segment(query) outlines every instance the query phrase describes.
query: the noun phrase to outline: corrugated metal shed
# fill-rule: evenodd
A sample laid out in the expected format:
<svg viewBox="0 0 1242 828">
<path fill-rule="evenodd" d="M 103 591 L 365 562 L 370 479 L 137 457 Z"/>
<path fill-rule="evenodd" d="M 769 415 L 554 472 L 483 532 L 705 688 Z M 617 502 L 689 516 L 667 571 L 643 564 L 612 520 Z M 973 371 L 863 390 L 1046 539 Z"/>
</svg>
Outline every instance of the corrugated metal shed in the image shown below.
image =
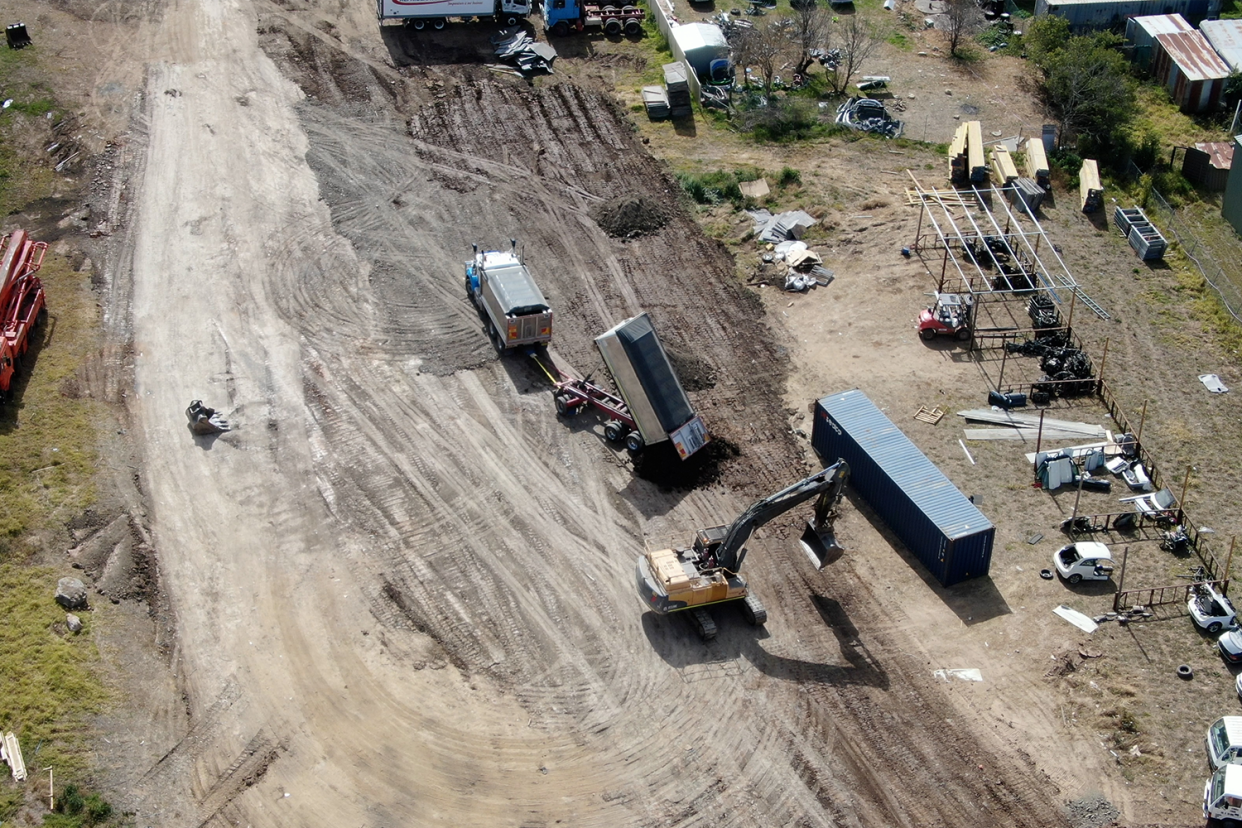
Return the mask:
<svg viewBox="0 0 1242 828">
<path fill-rule="evenodd" d="M 1155 37 L 1160 34 L 1184 31 L 1193 31 L 1193 27 L 1179 14 L 1162 14 L 1129 18 L 1126 22 L 1126 30 L 1125 34 L 1127 42 L 1133 45 L 1131 60 L 1144 69 L 1150 64 Z"/>
<path fill-rule="evenodd" d="M 1196 143 L 1193 148 L 1187 148 L 1182 169 L 1183 175 L 1189 180 L 1211 191 L 1221 191 L 1225 189 L 1231 167 L 1234 145 L 1227 142 Z"/>
<path fill-rule="evenodd" d="M 1200 25 L 1200 31 L 1218 54 L 1231 69 L 1237 71 L 1242 65 L 1242 20 L 1231 19 L 1229 20 L 1205 20 Z"/>
<path fill-rule="evenodd" d="M 944 586 L 988 574 L 995 531 L 991 523 L 862 391 L 853 390 L 825 397 L 816 403 L 811 443 L 826 463 L 844 459 L 851 467 L 850 487 L 859 493 L 903 542 Z"/>
<path fill-rule="evenodd" d="M 1159 34 L 1154 37 L 1162 48 L 1177 65 L 1189 81 L 1197 81 L 1222 79 L 1228 76 L 1231 70 L 1220 57 L 1201 33 L 1181 31 Z"/>
<path fill-rule="evenodd" d="M 1074 32 L 1078 32 L 1123 26 L 1128 18 L 1154 15 L 1179 14 L 1193 25 L 1207 18 L 1219 16 L 1221 7 L 1221 0 L 1037 0 L 1034 15 L 1053 14 L 1066 18 Z"/>
<path fill-rule="evenodd" d="M 1199 31 L 1171 33 L 1156 35 L 1151 66 L 1152 77 L 1168 89 L 1174 101 L 1184 112 L 1191 113 L 1210 111 L 1218 106 L 1230 69 L 1216 53 L 1203 35 Z"/>
</svg>

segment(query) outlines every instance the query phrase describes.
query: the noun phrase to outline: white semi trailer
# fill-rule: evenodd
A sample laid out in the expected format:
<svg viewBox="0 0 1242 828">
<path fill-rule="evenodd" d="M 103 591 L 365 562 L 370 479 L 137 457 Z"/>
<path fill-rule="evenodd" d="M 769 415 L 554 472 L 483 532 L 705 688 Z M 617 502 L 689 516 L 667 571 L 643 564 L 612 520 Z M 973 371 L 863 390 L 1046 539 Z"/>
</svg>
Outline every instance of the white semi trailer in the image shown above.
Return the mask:
<svg viewBox="0 0 1242 828">
<path fill-rule="evenodd" d="M 515 26 L 530 15 L 532 8 L 532 0 L 377 0 L 379 20 L 400 20 L 417 30 L 422 30 L 429 26 L 436 30 L 443 29 L 449 19 L 491 18 L 505 26 Z"/>
</svg>

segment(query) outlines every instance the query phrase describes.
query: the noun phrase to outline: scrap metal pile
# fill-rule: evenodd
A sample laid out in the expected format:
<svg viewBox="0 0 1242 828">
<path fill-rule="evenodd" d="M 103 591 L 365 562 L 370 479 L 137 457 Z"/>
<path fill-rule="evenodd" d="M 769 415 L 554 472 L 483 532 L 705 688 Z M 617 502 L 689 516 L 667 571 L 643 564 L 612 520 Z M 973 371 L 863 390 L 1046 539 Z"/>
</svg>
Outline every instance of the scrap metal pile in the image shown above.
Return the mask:
<svg viewBox="0 0 1242 828">
<path fill-rule="evenodd" d="M 1005 347 L 1011 353 L 1039 357 L 1041 369 L 1045 374 L 1032 387 L 1032 401 L 1039 404 L 1055 396 L 1072 397 L 1092 393 L 1096 384 L 1092 362 L 1087 354 L 1072 344 L 1070 333 L 1063 325 L 1060 314 L 1051 298 L 1043 293 L 1030 297 L 1027 308 L 1036 334 L 1033 339 L 1009 343 Z"/>
<path fill-rule="evenodd" d="M 852 97 L 837 108 L 835 123 L 859 130 L 883 135 L 890 138 L 900 137 L 905 123 L 894 118 L 889 114 L 882 101 L 863 97 Z"/>
<path fill-rule="evenodd" d="M 552 73 L 552 65 L 558 53 L 550 44 L 537 42 L 528 34 L 520 28 L 504 29 L 491 39 L 498 59 L 516 65 L 523 75 L 531 75 L 537 73 Z"/>
</svg>

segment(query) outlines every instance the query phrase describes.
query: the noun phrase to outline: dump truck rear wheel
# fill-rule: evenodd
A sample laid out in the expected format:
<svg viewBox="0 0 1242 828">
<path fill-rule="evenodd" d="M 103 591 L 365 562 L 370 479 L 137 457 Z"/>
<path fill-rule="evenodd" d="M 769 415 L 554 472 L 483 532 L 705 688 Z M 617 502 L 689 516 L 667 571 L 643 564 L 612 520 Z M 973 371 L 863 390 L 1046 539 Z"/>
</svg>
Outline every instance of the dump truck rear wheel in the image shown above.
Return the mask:
<svg viewBox="0 0 1242 828">
<path fill-rule="evenodd" d="M 612 36 L 619 35 L 622 31 L 622 22 L 614 18 L 606 21 L 603 27 L 605 34 Z"/>
<path fill-rule="evenodd" d="M 631 452 L 636 453 L 642 450 L 645 444 L 641 435 L 636 431 L 627 435 L 625 439 L 626 448 Z"/>
<path fill-rule="evenodd" d="M 745 619 L 750 625 L 757 626 L 761 626 L 766 623 L 767 617 L 766 609 L 760 600 L 755 595 L 748 595 L 743 601 L 742 611 Z"/>
<path fill-rule="evenodd" d="M 607 422 L 604 428 L 604 434 L 607 440 L 614 442 L 619 442 L 626 436 L 626 426 L 622 423 L 615 420 Z"/>
<path fill-rule="evenodd" d="M 641 22 L 634 18 L 632 18 L 626 21 L 624 28 L 625 33 L 633 35 L 639 33 L 642 28 Z"/>
<path fill-rule="evenodd" d="M 554 398 L 554 402 L 557 414 L 563 417 L 572 417 L 578 413 L 579 407 L 572 404 L 572 400 L 567 395 L 557 394 Z"/>
</svg>

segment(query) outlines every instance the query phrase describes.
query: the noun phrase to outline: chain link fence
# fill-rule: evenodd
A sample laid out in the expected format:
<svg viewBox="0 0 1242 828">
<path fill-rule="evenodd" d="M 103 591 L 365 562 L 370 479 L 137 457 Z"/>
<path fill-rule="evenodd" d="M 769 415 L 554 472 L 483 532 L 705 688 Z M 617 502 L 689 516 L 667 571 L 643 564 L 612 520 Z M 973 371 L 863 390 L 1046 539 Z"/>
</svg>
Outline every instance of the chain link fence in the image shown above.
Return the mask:
<svg viewBox="0 0 1242 828">
<path fill-rule="evenodd" d="M 1242 262 L 1238 262 L 1232 272 L 1227 272 L 1218 262 L 1213 247 L 1219 252 L 1221 243 L 1214 246 L 1208 240 L 1208 233 L 1201 228 L 1197 231 L 1193 225 L 1197 223 L 1195 217 L 1184 209 L 1180 211 L 1172 207 L 1164 197 L 1153 187 L 1145 209 L 1147 216 L 1161 228 L 1169 241 L 1176 240 L 1181 251 L 1187 256 L 1218 295 L 1224 307 L 1237 322 L 1242 323 Z M 1136 180 L 1144 173 L 1131 161 L 1129 167 L 1130 173 Z M 1238 245 L 1238 240 L 1231 228 L 1226 228 L 1232 238 L 1225 240 L 1225 244 Z"/>
</svg>

